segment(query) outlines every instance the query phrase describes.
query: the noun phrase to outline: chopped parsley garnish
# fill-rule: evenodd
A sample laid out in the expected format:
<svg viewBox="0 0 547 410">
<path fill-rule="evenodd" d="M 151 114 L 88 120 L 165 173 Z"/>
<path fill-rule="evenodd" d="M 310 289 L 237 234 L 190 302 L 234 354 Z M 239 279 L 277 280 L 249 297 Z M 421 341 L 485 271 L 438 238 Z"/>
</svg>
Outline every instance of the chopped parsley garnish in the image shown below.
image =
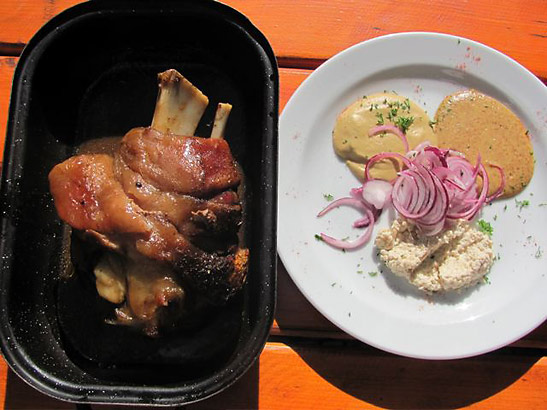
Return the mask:
<svg viewBox="0 0 547 410">
<path fill-rule="evenodd" d="M 369 274 L 369 276 L 373 277 L 377 276 L 378 272 L 376 271 L 371 271 L 367 273 Z"/>
<path fill-rule="evenodd" d="M 507 204 L 505 205 L 503 210 L 506 211 L 507 209 Z"/>
<path fill-rule="evenodd" d="M 482 219 L 481 218 L 478 222 L 479 228 L 480 231 L 488 235 L 488 236 L 492 236 L 493 232 L 493 229 L 490 223 Z"/>
<path fill-rule="evenodd" d="M 323 238 L 320 236 L 322 235 L 316 234 L 314 236 L 317 241 L 323 241 Z"/>
<path fill-rule="evenodd" d="M 410 111 L 410 101 L 407 97 L 403 102 L 402 104 L 402 108 L 408 111 Z"/>
<path fill-rule="evenodd" d="M 543 253 L 543 251 L 539 245 L 535 254 L 535 258 L 537 259 L 541 258 L 541 257 Z"/>
<path fill-rule="evenodd" d="M 384 125 L 384 121 L 383 114 L 379 112 L 376 113 L 377 121 L 377 125 Z"/>
<path fill-rule="evenodd" d="M 491 284 L 489 277 L 486 275 L 484 276 L 483 277 L 483 282 L 486 284 Z"/>
<path fill-rule="evenodd" d="M 334 287 L 336 284 L 336 282 L 333 282 L 331 285 L 331 287 Z"/>
<path fill-rule="evenodd" d="M 357 274 L 363 274 L 363 271 L 361 270 L 357 270 Z"/>
<path fill-rule="evenodd" d="M 401 129 L 404 134 L 412 124 L 414 121 L 414 117 L 410 116 L 409 117 L 399 116 L 393 123 Z"/>
<path fill-rule="evenodd" d="M 438 121 L 435 121 L 431 120 L 429 121 L 429 125 L 432 129 L 433 127 L 437 122 Z"/>
<path fill-rule="evenodd" d="M 388 113 L 387 117 L 390 121 L 394 121 L 394 119 L 397 115 L 398 109 L 396 108 L 391 108 L 389 112 Z"/>
<path fill-rule="evenodd" d="M 324 198 L 328 201 L 332 201 L 334 199 L 333 195 L 329 194 L 323 194 Z"/>
<path fill-rule="evenodd" d="M 515 199 L 516 206 L 519 210 L 520 212 L 524 207 L 528 207 L 530 203 L 529 200 L 525 200 L 519 201 Z"/>
</svg>

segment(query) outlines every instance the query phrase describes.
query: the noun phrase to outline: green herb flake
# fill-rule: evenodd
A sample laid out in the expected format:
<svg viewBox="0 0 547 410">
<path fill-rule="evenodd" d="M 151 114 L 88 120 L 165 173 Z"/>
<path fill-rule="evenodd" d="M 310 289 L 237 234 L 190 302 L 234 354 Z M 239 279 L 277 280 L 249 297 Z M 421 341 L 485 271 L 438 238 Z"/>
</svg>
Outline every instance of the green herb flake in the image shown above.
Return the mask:
<svg viewBox="0 0 547 410">
<path fill-rule="evenodd" d="M 507 209 L 507 204 L 506 204 L 503 209 L 505 212 Z"/>
<path fill-rule="evenodd" d="M 368 275 L 372 277 L 373 277 L 377 276 L 378 272 L 376 271 L 372 271 L 368 272 Z"/>
<path fill-rule="evenodd" d="M 519 210 L 520 212 L 524 207 L 528 207 L 530 204 L 529 200 L 525 200 L 519 201 L 515 199 L 516 206 Z"/>
<path fill-rule="evenodd" d="M 377 112 L 376 115 L 377 119 L 377 123 L 375 124 L 380 125 L 384 125 L 384 121 L 383 114 L 381 112 Z"/>
<path fill-rule="evenodd" d="M 537 250 L 535 254 L 535 258 L 538 259 L 542 257 L 543 251 L 541 248 L 541 247 L 538 246 Z"/>
<path fill-rule="evenodd" d="M 331 287 L 334 287 L 336 284 L 336 282 L 333 282 L 331 285 Z"/>
<path fill-rule="evenodd" d="M 410 116 L 409 117 L 399 116 L 394 123 L 395 125 L 401 129 L 404 134 L 412 124 L 414 121 L 414 117 Z"/>
<path fill-rule="evenodd" d="M 320 236 L 322 235 L 316 234 L 314 236 L 317 241 L 323 241 L 323 238 Z"/>
<path fill-rule="evenodd" d="M 433 129 L 434 128 L 433 126 L 438 122 L 436 121 L 430 120 L 429 122 L 429 126 Z"/>
<path fill-rule="evenodd" d="M 332 201 L 334 199 L 333 195 L 329 194 L 323 194 L 324 198 L 328 201 Z"/>
<path fill-rule="evenodd" d="M 357 270 L 357 274 L 363 274 L 363 271 L 361 270 Z"/>
<path fill-rule="evenodd" d="M 482 219 L 481 218 L 478 222 L 479 228 L 480 231 L 486 234 L 491 237 L 493 233 L 493 229 L 490 223 Z"/>
<path fill-rule="evenodd" d="M 491 284 L 491 282 L 488 276 L 486 275 L 484 276 L 483 277 L 483 282 L 486 284 Z"/>
<path fill-rule="evenodd" d="M 539 204 L 540 207 L 547 206 L 547 202 L 544 202 L 542 203 Z"/>
<path fill-rule="evenodd" d="M 410 111 L 410 101 L 407 97 L 403 102 L 402 104 L 402 108 L 405 110 Z"/>
<path fill-rule="evenodd" d="M 498 220 L 497 219 L 497 215 L 494 215 L 493 218 L 494 221 Z"/>
</svg>

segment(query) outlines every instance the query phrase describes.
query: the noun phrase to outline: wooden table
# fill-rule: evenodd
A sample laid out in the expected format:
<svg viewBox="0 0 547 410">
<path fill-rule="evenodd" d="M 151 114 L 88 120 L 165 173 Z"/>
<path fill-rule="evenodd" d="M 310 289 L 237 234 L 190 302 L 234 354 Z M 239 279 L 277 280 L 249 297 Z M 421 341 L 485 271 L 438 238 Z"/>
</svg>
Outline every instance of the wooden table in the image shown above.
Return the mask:
<svg viewBox="0 0 547 410">
<path fill-rule="evenodd" d="M 270 339 L 258 361 L 244 377 L 231 388 L 208 400 L 188 407 L 193 409 L 212 408 L 306 408 L 327 409 L 388 407 L 393 408 L 450 408 L 466 406 L 489 409 L 547 409 L 547 323 L 513 345 L 480 357 L 454 361 L 424 361 L 404 358 L 382 352 L 358 342 L 336 328 L 316 311 L 295 287 L 283 266 L 279 261 L 277 313 Z M 495 2 L 484 0 L 457 1 L 451 0 L 409 0 L 397 2 L 385 0 L 253 0 L 226 0 L 225 2 L 247 15 L 270 40 L 279 61 L 281 82 L 281 110 L 298 85 L 316 68 L 334 54 L 358 42 L 389 33 L 408 31 L 437 31 L 474 39 L 497 49 L 517 60 L 545 82 L 547 78 L 547 3 L 543 0 L 514 1 L 506 0 Z M 52 17 L 81 0 L 1 0 L 0 5 L 0 142 L 3 146 L 13 72 L 23 47 L 36 30 Z M 6 409 L 75 409 L 74 405 L 52 399 L 28 387 L 0 360 L 0 404 Z M 96 404 L 95 409 L 115 408 Z"/>
</svg>

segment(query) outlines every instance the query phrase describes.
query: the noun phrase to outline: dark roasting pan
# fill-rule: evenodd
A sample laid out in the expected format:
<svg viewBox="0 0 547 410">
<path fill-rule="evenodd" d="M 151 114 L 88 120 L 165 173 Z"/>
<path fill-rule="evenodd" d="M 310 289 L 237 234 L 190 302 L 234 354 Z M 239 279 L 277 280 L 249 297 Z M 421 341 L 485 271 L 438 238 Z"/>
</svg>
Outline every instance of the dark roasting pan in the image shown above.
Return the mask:
<svg viewBox="0 0 547 410">
<path fill-rule="evenodd" d="M 0 296 L 0 338 L 4 355 L 11 368 L 28 383 L 50 396 L 74 402 L 172 405 L 192 402 L 211 396 L 232 384 L 250 367 L 264 346 L 272 321 L 275 302 L 278 76 L 274 53 L 264 36 L 241 14 L 220 3 L 202 0 L 178 1 L 97 1 L 77 5 L 51 20 L 32 38 L 21 57 L 14 76 L 4 157 L 1 191 L 2 227 L 1 245 L 2 262 Z M 82 274 L 63 279 L 68 273 L 70 231 L 59 221 L 48 189 L 47 174 L 52 167 L 75 153 L 77 146 L 90 139 L 122 135 L 133 127 L 150 125 L 157 92 L 156 74 L 171 67 L 180 71 L 208 96 L 211 101 L 196 134 L 208 137 L 217 101 L 229 101 L 234 106 L 226 134 L 229 144 L 246 177 L 246 241 L 251 253 L 248 281 L 242 294 L 222 309 L 211 312 L 201 326 L 153 340 L 125 327 L 114 327 L 103 322 L 104 303 L 96 296 L 91 279 Z"/>
</svg>

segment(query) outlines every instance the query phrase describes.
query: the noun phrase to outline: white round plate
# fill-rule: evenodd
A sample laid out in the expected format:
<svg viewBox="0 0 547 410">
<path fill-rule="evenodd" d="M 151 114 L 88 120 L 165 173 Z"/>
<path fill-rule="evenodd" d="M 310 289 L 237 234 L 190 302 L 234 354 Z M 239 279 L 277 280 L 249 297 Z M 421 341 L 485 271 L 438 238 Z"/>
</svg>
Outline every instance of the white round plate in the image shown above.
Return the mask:
<svg viewBox="0 0 547 410">
<path fill-rule="evenodd" d="M 278 249 L 282 260 L 298 288 L 317 309 L 338 327 L 361 341 L 381 349 L 405 356 L 429 359 L 447 359 L 467 357 L 491 351 L 517 340 L 542 323 L 547 318 L 547 276 L 547 192 L 547 88 L 536 77 L 512 59 L 486 46 L 470 40 L 434 33 L 405 33 L 385 36 L 358 44 L 336 55 L 313 72 L 296 91 L 283 111 L 280 122 Z M 356 238 L 361 231 L 350 226 L 359 213 L 343 206 L 319 219 L 315 215 L 329 203 L 323 196 L 344 197 L 359 183 L 332 150 L 331 134 L 338 114 L 347 106 L 364 95 L 391 89 L 422 105 L 431 118 L 444 97 L 458 90 L 474 88 L 497 99 L 512 109 L 529 130 L 534 148 L 536 161 L 534 175 L 528 187 L 514 199 L 496 201 L 482 211 L 481 217 L 492 224 L 495 255 L 499 255 L 488 276 L 489 281 L 457 294 L 426 296 L 384 268 L 376 256 L 373 240 L 361 249 L 344 253 L 316 240 L 314 235 L 323 232 L 339 238 Z M 386 212 L 374 228 L 374 234 L 391 223 L 395 214 Z M 520 207 L 516 201 L 529 201 L 529 205 Z"/>
</svg>

